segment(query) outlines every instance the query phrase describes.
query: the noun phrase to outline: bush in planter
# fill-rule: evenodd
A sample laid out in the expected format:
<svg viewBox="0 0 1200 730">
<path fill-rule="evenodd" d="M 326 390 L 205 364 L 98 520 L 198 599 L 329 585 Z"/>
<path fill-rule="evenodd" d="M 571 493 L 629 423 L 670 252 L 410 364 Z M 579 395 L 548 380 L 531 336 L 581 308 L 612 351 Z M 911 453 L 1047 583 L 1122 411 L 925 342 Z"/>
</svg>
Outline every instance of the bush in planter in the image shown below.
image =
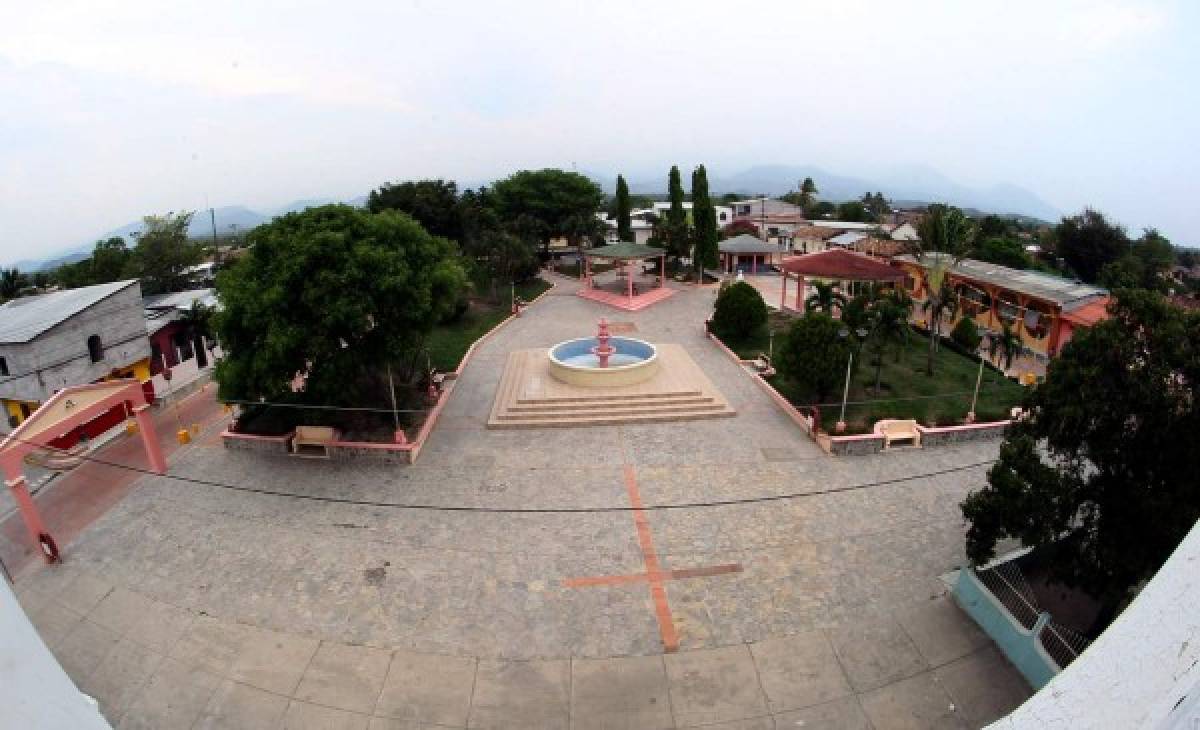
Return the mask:
<svg viewBox="0 0 1200 730">
<path fill-rule="evenodd" d="M 969 317 L 963 317 L 958 322 L 953 329 L 950 336 L 951 340 L 966 352 L 974 355 L 981 341 L 981 337 L 978 333 L 976 323 Z"/>
<path fill-rule="evenodd" d="M 721 291 L 717 298 L 711 328 L 714 333 L 723 340 L 743 341 L 758 332 L 767 322 L 767 307 L 758 291 L 747 282 L 736 282 Z"/>
</svg>

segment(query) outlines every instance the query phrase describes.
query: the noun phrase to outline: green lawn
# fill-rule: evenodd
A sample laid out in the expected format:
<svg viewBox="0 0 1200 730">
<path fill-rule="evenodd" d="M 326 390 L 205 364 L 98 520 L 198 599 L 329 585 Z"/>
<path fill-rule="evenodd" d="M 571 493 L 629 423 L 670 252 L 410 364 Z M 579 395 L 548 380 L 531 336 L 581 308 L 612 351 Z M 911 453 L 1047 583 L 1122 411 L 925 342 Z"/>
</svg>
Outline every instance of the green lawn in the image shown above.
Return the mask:
<svg viewBox="0 0 1200 730">
<path fill-rule="evenodd" d="M 468 312 L 458 321 L 436 326 L 425 341 L 433 367 L 442 372 L 454 371 L 471 344 L 511 314 L 507 296 L 501 296 L 502 304 L 494 304 L 481 300 L 472 302 Z M 527 302 L 550 288 L 550 284 L 539 278 L 516 285 L 516 293 L 519 298 Z"/>
<path fill-rule="evenodd" d="M 875 421 L 885 418 L 913 418 L 924 424 L 948 425 L 961 423 L 969 410 L 979 363 L 942 344 L 937 350 L 933 378 L 925 374 L 929 339 L 922 334 L 915 332 L 897 362 L 894 349 L 884 355 L 881 371 L 881 389 L 877 395 L 874 390 L 875 378 L 874 354 L 868 349 L 855 356 L 856 362 L 851 381 L 846 411 L 847 433 L 865 433 L 871 429 Z M 1019 404 L 1025 389 L 1015 382 L 1004 377 L 996 370 L 985 365 L 976 411 L 979 422 L 1006 419 L 1012 407 Z M 772 385 L 794 405 L 819 405 L 823 428 L 831 433 L 838 418 L 842 393 L 841 386 L 821 400 L 796 383 L 778 375 L 770 378 Z M 768 350 L 768 330 L 764 329 L 744 342 L 728 344 L 740 357 L 751 359 Z M 788 327 L 793 317 L 772 311 L 768 328 L 775 330 L 777 341 Z"/>
</svg>

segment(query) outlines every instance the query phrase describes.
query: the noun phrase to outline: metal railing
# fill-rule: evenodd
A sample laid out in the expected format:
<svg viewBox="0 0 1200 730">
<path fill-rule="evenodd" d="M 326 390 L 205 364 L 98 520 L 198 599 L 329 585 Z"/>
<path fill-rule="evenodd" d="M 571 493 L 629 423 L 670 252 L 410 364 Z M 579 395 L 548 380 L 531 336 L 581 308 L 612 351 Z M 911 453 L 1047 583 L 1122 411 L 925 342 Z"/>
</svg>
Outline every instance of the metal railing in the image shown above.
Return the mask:
<svg viewBox="0 0 1200 730">
<path fill-rule="evenodd" d="M 1035 634 L 1035 638 L 1045 651 L 1062 670 L 1085 650 L 1091 640 L 1076 630 L 1057 622 L 1037 605 L 1036 597 L 1021 568 L 1014 562 L 1006 562 L 976 573 L 978 578 L 1021 626 Z"/>
</svg>

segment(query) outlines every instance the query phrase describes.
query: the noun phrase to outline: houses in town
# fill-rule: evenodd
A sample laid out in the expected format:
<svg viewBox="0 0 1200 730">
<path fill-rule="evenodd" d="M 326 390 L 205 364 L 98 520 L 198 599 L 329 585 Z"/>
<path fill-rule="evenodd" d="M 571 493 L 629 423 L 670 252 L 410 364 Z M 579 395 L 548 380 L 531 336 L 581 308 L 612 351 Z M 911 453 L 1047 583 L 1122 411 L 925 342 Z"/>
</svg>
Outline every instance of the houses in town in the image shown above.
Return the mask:
<svg viewBox="0 0 1200 730">
<path fill-rule="evenodd" d="M 135 377 L 144 383 L 150 380 L 150 347 L 143 315 L 141 289 L 137 280 L 127 280 L 15 299 L 0 306 L 0 397 L 9 427 L 17 426 L 42 402 L 64 387 L 117 378 Z"/>
<path fill-rule="evenodd" d="M 1105 289 L 1036 271 L 1021 270 L 966 258 L 946 268 L 946 276 L 958 295 L 959 309 L 947 324 L 951 327 L 964 317 L 970 317 L 979 328 L 995 334 L 1006 324 L 1016 333 L 1035 361 L 1041 363 L 1058 354 L 1078 329 L 1089 327 L 1107 318 L 1108 293 Z M 894 257 L 891 262 L 906 272 L 905 286 L 918 304 L 914 309 L 914 320 L 924 322 L 921 304 L 928 296 L 926 276 L 930 268 L 937 263 L 936 254 L 927 254 L 921 261 L 908 254 Z"/>
<path fill-rule="evenodd" d="M 212 344 L 198 335 L 186 318 L 195 301 L 211 308 L 216 302 L 211 288 L 143 298 L 138 280 L 126 280 L 14 299 L 0 306 L 0 399 L 7 428 L 14 428 L 61 388 L 120 378 L 137 378 L 151 398 L 164 392 L 167 381 L 162 374 L 188 365 L 198 372 L 211 364 Z M 120 422 L 126 414 L 113 412 L 81 427 L 80 433 L 64 437 L 95 436 Z"/>
</svg>

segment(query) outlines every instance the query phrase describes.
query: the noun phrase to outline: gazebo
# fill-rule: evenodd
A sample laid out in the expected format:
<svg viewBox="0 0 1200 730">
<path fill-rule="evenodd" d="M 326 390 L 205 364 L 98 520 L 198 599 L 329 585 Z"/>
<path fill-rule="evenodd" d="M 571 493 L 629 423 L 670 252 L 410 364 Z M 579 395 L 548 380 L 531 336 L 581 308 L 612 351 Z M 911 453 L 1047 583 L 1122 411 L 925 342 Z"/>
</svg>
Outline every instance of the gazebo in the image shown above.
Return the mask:
<svg viewBox="0 0 1200 730">
<path fill-rule="evenodd" d="M 768 265 L 774 262 L 775 257 L 784 253 L 784 247 L 763 240 L 748 234 L 739 235 L 718 242 L 718 249 L 721 259 L 722 270 L 727 273 L 731 273 L 737 270 L 745 258 L 750 258 L 749 273 L 757 275 L 760 257 L 764 265 Z"/>
<path fill-rule="evenodd" d="M 795 276 L 798 283 L 793 310 L 803 313 L 805 309 L 804 292 L 806 278 L 843 281 L 900 282 L 907 276 L 904 271 L 862 254 L 839 249 L 831 249 L 824 251 L 786 259 L 780 266 L 783 275 L 780 304 L 781 311 L 786 308 L 788 278 Z"/>
<path fill-rule="evenodd" d="M 665 286 L 665 250 L 631 242 L 619 242 L 585 251 L 582 273 L 583 287 L 578 294 L 582 297 L 628 311 L 638 311 L 672 295 L 675 291 Z M 597 287 L 592 269 L 592 259 L 613 261 L 618 274 L 618 283 L 624 275 L 624 294 Z M 637 265 L 646 259 L 658 259 L 658 274 L 645 291 L 639 291 L 634 281 Z"/>
</svg>

